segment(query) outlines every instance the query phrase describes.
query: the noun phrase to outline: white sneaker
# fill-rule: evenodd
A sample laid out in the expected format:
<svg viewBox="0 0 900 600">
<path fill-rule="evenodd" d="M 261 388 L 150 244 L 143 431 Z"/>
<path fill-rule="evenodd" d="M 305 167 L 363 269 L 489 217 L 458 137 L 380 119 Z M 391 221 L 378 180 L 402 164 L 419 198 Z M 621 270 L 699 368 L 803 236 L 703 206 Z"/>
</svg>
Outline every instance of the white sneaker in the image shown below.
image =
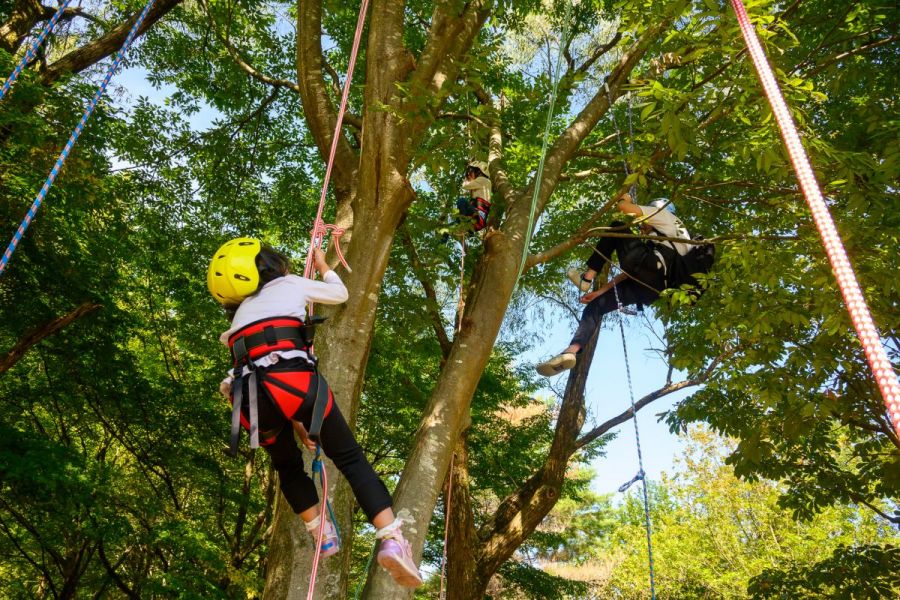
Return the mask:
<svg viewBox="0 0 900 600">
<path fill-rule="evenodd" d="M 582 292 L 588 293 L 593 286 L 593 280 L 584 279 L 584 273 L 575 268 L 571 268 L 567 270 L 567 278 Z"/>
<path fill-rule="evenodd" d="M 576 365 L 576 354 L 565 352 L 556 356 L 537 365 L 536 369 L 538 373 L 544 376 L 550 377 L 571 369 Z"/>
</svg>

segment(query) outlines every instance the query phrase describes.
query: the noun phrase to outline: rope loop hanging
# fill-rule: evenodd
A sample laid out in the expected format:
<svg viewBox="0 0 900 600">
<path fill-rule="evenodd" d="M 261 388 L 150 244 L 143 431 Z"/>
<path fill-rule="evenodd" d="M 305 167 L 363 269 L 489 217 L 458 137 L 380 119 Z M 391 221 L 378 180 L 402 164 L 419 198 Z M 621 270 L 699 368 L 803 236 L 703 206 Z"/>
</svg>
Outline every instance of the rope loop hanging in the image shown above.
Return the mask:
<svg viewBox="0 0 900 600">
<path fill-rule="evenodd" d="M 653 556 L 652 535 L 652 523 L 650 511 L 648 490 L 645 472 L 643 465 L 642 452 L 635 400 L 624 326 L 623 309 L 615 283 L 613 289 L 617 305 L 619 307 L 618 322 L 621 337 L 631 408 L 639 470 L 631 480 L 619 487 L 618 492 L 624 492 L 639 480 L 642 484 L 642 489 L 645 531 L 646 532 L 651 600 L 655 600 L 655 569 Z"/>
<path fill-rule="evenodd" d="M 4 272 L 12 255 L 38 211 L 50 188 L 56 179 L 77 140 L 106 90 L 113 76 L 118 70 L 125 55 L 154 4 L 156 0 L 149 0 L 130 30 L 122 46 L 116 55 L 98 89 L 86 108 L 79 122 L 70 136 L 46 180 L 19 226 L 0 260 L 0 276 Z"/>
</svg>

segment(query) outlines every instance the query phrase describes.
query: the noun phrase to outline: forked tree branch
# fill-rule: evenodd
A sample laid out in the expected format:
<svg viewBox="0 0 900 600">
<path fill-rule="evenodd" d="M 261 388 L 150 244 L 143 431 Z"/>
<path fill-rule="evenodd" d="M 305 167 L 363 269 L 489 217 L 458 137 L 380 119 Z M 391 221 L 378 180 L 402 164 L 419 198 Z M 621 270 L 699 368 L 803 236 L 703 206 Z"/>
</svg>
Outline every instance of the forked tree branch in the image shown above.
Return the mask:
<svg viewBox="0 0 900 600">
<path fill-rule="evenodd" d="M 322 158 L 326 160 L 329 155 L 337 118 L 337 111 L 331 100 L 324 77 L 325 65 L 322 47 L 322 0 L 311 0 L 297 4 L 297 39 L 296 62 L 299 90 L 304 110 L 304 117 Z M 339 203 L 346 201 L 352 193 L 358 160 L 356 155 L 345 136 L 340 134 L 335 157 L 333 185 Z"/>
<path fill-rule="evenodd" d="M 71 73 L 77 73 L 95 64 L 101 60 L 113 54 L 119 50 L 140 13 L 139 10 L 119 25 L 104 35 L 64 55 L 59 59 L 49 65 L 40 75 L 40 80 L 43 85 L 50 85 L 66 74 Z M 138 37 L 142 35 L 158 21 L 180 4 L 184 0 L 157 0 L 147 15 L 137 33 Z"/>
</svg>

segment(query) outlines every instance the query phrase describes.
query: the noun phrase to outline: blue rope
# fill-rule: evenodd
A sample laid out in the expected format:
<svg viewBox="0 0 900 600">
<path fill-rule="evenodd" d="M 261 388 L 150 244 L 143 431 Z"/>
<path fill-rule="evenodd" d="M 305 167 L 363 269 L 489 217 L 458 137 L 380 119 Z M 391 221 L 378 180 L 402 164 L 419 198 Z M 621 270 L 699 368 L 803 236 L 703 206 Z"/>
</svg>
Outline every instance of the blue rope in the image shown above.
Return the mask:
<svg viewBox="0 0 900 600">
<path fill-rule="evenodd" d="M 620 487 L 618 492 L 624 492 L 633 484 L 638 481 L 642 481 L 643 503 L 647 542 L 651 599 L 655 600 L 655 574 L 652 543 L 652 527 L 649 504 L 649 499 L 645 472 L 643 467 L 642 454 L 637 416 L 637 411 L 634 398 L 633 386 L 623 322 L 625 318 L 620 314 L 623 309 L 617 290 L 617 285 L 612 285 L 619 310 L 618 321 L 622 342 L 630 400 L 632 411 L 632 420 L 634 428 L 639 469 L 634 478 Z"/>
<path fill-rule="evenodd" d="M 65 0 L 59 7 L 49 22 L 44 27 L 38 37 L 34 41 L 13 71 L 0 90 L 0 100 L 1 102 L 25 67 L 33 60 L 38 49 L 43 43 L 46 38 L 52 31 L 65 10 L 71 2 L 71 0 Z"/>
<path fill-rule="evenodd" d="M 320 487 L 324 487 L 325 483 L 323 473 L 324 466 L 320 458 L 321 454 L 321 447 L 317 445 L 315 455 L 312 464 L 312 472 L 319 474 Z M 338 545 L 342 546 L 342 539 L 340 531 L 332 506 L 330 499 L 326 499 L 326 505 L 328 516 L 333 524 L 338 541 Z"/>
<path fill-rule="evenodd" d="M 111 79 L 118 69 L 137 32 L 156 0 L 149 0 L 132 27 L 122 46 L 116 55 L 96 93 L 88 105 L 80 121 L 70 136 L 68 141 L 58 158 L 49 175 L 18 228 L 0 260 L 0 276 L 3 273 L 14 251 L 37 212 L 56 178 L 61 170 L 64 163 L 106 89 Z"/>
</svg>

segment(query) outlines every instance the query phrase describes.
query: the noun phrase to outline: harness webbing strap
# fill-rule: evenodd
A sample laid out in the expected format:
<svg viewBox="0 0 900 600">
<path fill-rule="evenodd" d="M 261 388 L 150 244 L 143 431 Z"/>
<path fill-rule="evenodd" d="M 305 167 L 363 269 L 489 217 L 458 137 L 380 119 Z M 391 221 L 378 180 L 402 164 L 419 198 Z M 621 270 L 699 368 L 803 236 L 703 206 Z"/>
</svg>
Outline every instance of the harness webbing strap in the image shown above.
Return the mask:
<svg viewBox="0 0 900 600">
<path fill-rule="evenodd" d="M 241 412 L 243 401 L 243 375 L 237 373 L 233 385 L 233 396 L 232 419 L 230 446 L 230 456 L 236 456 L 240 438 L 241 420 Z M 257 387 L 257 375 L 255 371 L 251 371 L 247 377 L 248 389 L 248 402 L 250 445 L 251 449 L 259 448 L 258 392 Z"/>
<path fill-rule="evenodd" d="M 230 445 L 230 456 L 236 456 L 239 442 L 241 424 L 240 420 L 243 395 L 243 388 L 241 375 L 237 375 L 233 384 L 233 390 L 232 419 Z"/>
<path fill-rule="evenodd" d="M 293 341 L 296 349 L 305 350 L 308 346 L 302 327 L 267 327 L 260 332 L 235 338 L 232 345 L 232 353 L 235 364 L 242 363 L 249 354 L 260 347 L 271 347 L 282 341 Z"/>
<path fill-rule="evenodd" d="M 259 433 L 258 402 L 257 376 L 255 371 L 251 371 L 248 382 L 249 390 L 249 418 L 250 448 L 255 449 L 259 448 Z"/>
<path fill-rule="evenodd" d="M 315 443 L 320 443 L 320 436 L 329 397 L 329 390 L 327 382 L 322 375 L 316 372 L 311 379 L 309 388 L 307 392 L 307 398 L 314 398 L 314 402 L 310 428 L 308 435 Z"/>
</svg>

